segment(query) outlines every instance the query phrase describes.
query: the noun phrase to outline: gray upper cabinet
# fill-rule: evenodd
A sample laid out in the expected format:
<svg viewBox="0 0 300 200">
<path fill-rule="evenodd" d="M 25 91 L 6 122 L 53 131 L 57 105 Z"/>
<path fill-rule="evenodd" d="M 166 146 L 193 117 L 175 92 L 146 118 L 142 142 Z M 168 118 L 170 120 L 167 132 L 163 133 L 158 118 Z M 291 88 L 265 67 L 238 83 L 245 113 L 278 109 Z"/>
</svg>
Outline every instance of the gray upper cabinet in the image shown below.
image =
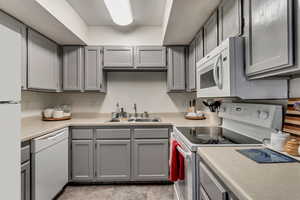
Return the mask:
<svg viewBox="0 0 300 200">
<path fill-rule="evenodd" d="M 246 53 L 246 74 L 251 78 L 259 78 L 281 74 L 281 70 L 285 70 L 293 65 L 293 26 L 292 22 L 293 12 L 293 0 L 247 0 L 244 1 L 245 25 Z"/>
<path fill-rule="evenodd" d="M 187 91 L 195 91 L 196 89 L 196 40 L 193 40 L 190 45 L 189 48 L 189 59 L 187 71 Z"/>
<path fill-rule="evenodd" d="M 215 11 L 205 24 L 203 28 L 204 34 L 204 55 L 206 55 L 212 50 L 218 46 L 218 13 L 219 12 Z"/>
<path fill-rule="evenodd" d="M 196 39 L 196 62 L 198 62 L 200 60 L 204 57 L 204 48 L 203 33 L 203 28 L 201 28 L 199 32 L 196 36 L 195 41 Z"/>
<path fill-rule="evenodd" d="M 21 24 L 20 25 L 20 31 L 22 39 L 21 44 L 21 78 L 21 88 L 24 90 L 28 89 L 27 88 L 27 27 L 25 25 Z"/>
<path fill-rule="evenodd" d="M 24 42 L 24 37 L 26 37 L 26 27 L 22 24 L 16 20 L 0 10 L 0 33 L 1 37 L 0 40 L 1 48 L 0 46 L 1 61 L 1 65 L 2 69 L 5 69 L 5 74 L 4 72 L 0 74 L 0 79 L 7 84 L 0 85 L 0 90 L 1 92 L 0 97 L 0 101 L 11 100 L 18 100 L 22 97 L 20 97 L 21 80 L 21 73 L 25 75 L 24 82 L 26 78 L 26 68 L 25 70 L 26 64 L 24 52 L 26 56 L 26 49 L 24 50 L 24 45 L 26 45 L 26 39 Z M 9 84 L 9 89 L 7 88 Z M 26 85 L 26 83 L 23 84 Z"/>
<path fill-rule="evenodd" d="M 59 60 L 59 48 L 57 44 L 51 41 L 45 37 L 31 29 L 28 29 L 28 89 L 44 90 L 53 91 L 59 91 L 61 88 L 60 84 L 61 64 Z"/>
<path fill-rule="evenodd" d="M 186 47 L 182 46 L 171 46 L 173 47 L 168 47 L 168 65 L 167 80 L 167 84 L 168 92 L 182 92 L 186 90 Z"/>
<path fill-rule="evenodd" d="M 130 180 L 131 159 L 130 140 L 97 140 L 96 143 L 96 162 L 95 160 L 96 179 L 99 181 L 113 181 Z"/>
<path fill-rule="evenodd" d="M 85 79 L 84 90 L 87 91 L 95 91 L 106 92 L 106 77 L 104 72 L 103 71 L 103 60 L 102 53 L 101 53 L 103 49 L 102 47 L 94 46 L 87 46 L 89 47 L 85 47 Z"/>
<path fill-rule="evenodd" d="M 63 90 L 66 91 L 83 91 L 84 83 L 84 48 L 80 46 L 64 46 L 63 49 Z"/>
<path fill-rule="evenodd" d="M 131 68 L 135 65 L 134 64 L 133 47 L 127 46 L 108 46 L 104 47 L 104 54 L 103 58 L 104 68 Z"/>
<path fill-rule="evenodd" d="M 71 164 L 72 162 L 71 179 L 74 181 L 89 181 L 93 180 L 94 176 L 94 151 L 93 140 L 73 140 L 72 143 L 72 151 Z"/>
<path fill-rule="evenodd" d="M 241 4 L 241 0 L 223 0 L 218 9 L 219 23 L 219 40 L 220 42 L 227 39 L 227 38 L 241 35 L 242 31 L 242 19 Z"/>
<path fill-rule="evenodd" d="M 135 139 L 134 142 L 134 149 L 133 156 L 134 154 L 133 163 L 134 163 L 133 168 L 133 180 L 140 181 L 149 181 L 156 180 L 163 181 L 168 180 L 169 170 L 168 161 L 168 157 L 169 153 L 168 150 L 169 148 L 168 139 Z"/>
<path fill-rule="evenodd" d="M 166 68 L 166 48 L 161 46 L 138 46 L 136 47 L 135 48 L 135 66 L 138 68 Z"/>
</svg>

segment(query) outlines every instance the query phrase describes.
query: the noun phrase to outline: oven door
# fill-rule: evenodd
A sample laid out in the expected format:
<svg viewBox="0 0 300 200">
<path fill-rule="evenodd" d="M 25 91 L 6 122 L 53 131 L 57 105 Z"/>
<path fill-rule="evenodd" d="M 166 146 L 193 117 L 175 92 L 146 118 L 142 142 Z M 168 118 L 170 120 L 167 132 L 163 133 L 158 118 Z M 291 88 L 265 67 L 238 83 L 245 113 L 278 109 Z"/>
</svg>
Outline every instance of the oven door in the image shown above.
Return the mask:
<svg viewBox="0 0 300 200">
<path fill-rule="evenodd" d="M 185 165 L 184 163 L 185 171 L 185 176 L 184 180 L 180 180 L 176 181 L 174 185 L 176 194 L 178 200 L 196 200 L 196 195 L 195 172 L 196 161 L 195 160 L 195 153 L 191 152 L 185 144 L 173 133 L 171 138 L 176 140 L 180 145 L 182 147 L 177 147 L 177 150 L 184 156 L 185 160 Z"/>
<path fill-rule="evenodd" d="M 228 57 L 228 49 L 224 49 L 224 50 L 220 52 L 210 59 L 206 58 L 206 62 L 200 61 L 197 65 L 197 98 L 204 97 L 226 97 L 230 96 L 231 92 L 230 87 L 230 67 Z"/>
</svg>

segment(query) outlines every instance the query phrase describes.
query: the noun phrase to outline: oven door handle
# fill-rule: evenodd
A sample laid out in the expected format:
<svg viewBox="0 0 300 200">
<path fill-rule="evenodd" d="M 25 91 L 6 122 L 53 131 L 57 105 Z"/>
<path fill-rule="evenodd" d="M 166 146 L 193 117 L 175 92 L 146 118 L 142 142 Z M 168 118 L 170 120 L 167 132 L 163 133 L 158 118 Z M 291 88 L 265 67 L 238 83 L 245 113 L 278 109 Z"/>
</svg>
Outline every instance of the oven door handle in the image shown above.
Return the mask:
<svg viewBox="0 0 300 200">
<path fill-rule="evenodd" d="M 214 66 L 213 71 L 213 77 L 216 84 L 219 89 L 222 89 L 222 84 L 223 80 L 219 80 L 221 79 L 220 78 L 222 79 L 223 74 L 222 69 L 222 68 L 219 64 L 219 63 L 221 64 L 222 55 L 219 55 Z"/>
<path fill-rule="evenodd" d="M 185 151 L 179 146 L 176 147 L 176 148 L 182 156 L 186 159 L 190 157 L 191 155 L 191 153 Z"/>
</svg>

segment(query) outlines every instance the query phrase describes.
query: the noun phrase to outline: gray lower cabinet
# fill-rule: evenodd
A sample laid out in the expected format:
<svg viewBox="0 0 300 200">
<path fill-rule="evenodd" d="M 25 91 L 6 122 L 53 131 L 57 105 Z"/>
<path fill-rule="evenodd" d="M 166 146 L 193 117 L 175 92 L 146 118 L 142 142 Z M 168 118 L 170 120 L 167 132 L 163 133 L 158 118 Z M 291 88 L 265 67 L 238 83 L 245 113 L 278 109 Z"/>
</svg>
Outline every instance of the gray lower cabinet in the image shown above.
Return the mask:
<svg viewBox="0 0 300 200">
<path fill-rule="evenodd" d="M 212 50 L 218 46 L 218 13 L 219 12 L 215 11 L 205 24 L 203 28 L 204 34 L 204 55 L 206 55 Z"/>
<path fill-rule="evenodd" d="M 134 139 L 133 162 L 133 180 L 140 181 L 145 181 L 158 180 L 162 181 L 164 180 L 168 180 L 169 171 L 168 160 L 168 152 L 169 148 L 168 139 Z"/>
<path fill-rule="evenodd" d="M 281 72 L 293 66 L 294 62 L 293 55 L 293 6 L 294 0 L 244 0 L 245 33 L 244 36 L 246 40 L 246 73 L 249 78 L 259 78 L 283 74 Z"/>
<path fill-rule="evenodd" d="M 60 77 L 61 73 L 61 67 L 59 46 L 55 43 L 32 29 L 28 29 L 28 89 L 38 90 L 55 91 L 60 91 L 61 87 Z"/>
<path fill-rule="evenodd" d="M 64 46 L 63 49 L 63 90 L 66 91 L 83 91 L 84 83 L 84 48 L 81 46 Z"/>
<path fill-rule="evenodd" d="M 196 40 L 193 40 L 190 45 L 189 48 L 189 55 L 188 59 L 189 59 L 187 70 L 187 80 L 186 78 L 187 84 L 187 91 L 196 91 Z"/>
<path fill-rule="evenodd" d="M 171 46 L 173 47 L 168 47 L 168 63 L 167 82 L 167 86 L 168 92 L 184 92 L 186 89 L 186 52 L 187 50 L 185 46 Z"/>
<path fill-rule="evenodd" d="M 21 151 L 21 191 L 21 200 L 30 200 L 31 198 L 31 172 L 30 153 L 30 145 L 26 144 L 22 144 Z"/>
<path fill-rule="evenodd" d="M 134 62 L 133 47 L 129 46 L 106 46 L 104 47 L 103 60 L 103 64 L 104 68 L 118 69 L 119 68 L 133 68 L 134 66 Z"/>
<path fill-rule="evenodd" d="M 93 140 L 72 140 L 72 147 L 71 165 L 72 163 L 71 177 L 72 181 L 92 181 L 94 178 L 94 145 Z"/>
<path fill-rule="evenodd" d="M 135 47 L 135 57 L 134 55 L 135 61 L 135 67 L 138 68 L 166 68 L 166 48 L 161 46 L 139 46 Z"/>
<path fill-rule="evenodd" d="M 106 75 L 103 71 L 103 53 L 102 55 L 103 48 L 98 46 L 87 46 L 89 47 L 85 47 L 85 73 L 84 80 L 85 78 L 84 90 L 87 91 L 93 91 L 106 92 Z"/>
<path fill-rule="evenodd" d="M 219 33 L 219 40 L 220 42 L 227 39 L 227 38 L 241 35 L 242 31 L 242 14 L 241 7 L 242 3 L 241 0 L 223 0 L 220 5 L 218 9 L 218 13 Z"/>
<path fill-rule="evenodd" d="M 204 46 L 203 33 L 203 29 L 202 27 L 196 36 L 195 41 L 196 39 L 196 63 L 201 60 L 204 56 Z"/>
<path fill-rule="evenodd" d="M 95 127 L 89 128 L 80 127 L 72 128 L 71 135 L 72 139 L 70 165 L 71 172 L 70 177 L 71 182 L 116 182 L 121 181 L 125 182 L 136 181 L 167 181 L 169 173 L 168 159 L 169 157 L 169 127 L 159 127 L 155 128 L 151 127 Z"/>
<path fill-rule="evenodd" d="M 117 181 L 130 180 L 131 175 L 130 171 L 131 167 L 131 159 L 130 140 L 97 140 L 96 143 L 95 162 L 95 166 L 96 180 L 101 181 Z"/>
<path fill-rule="evenodd" d="M 30 161 L 27 161 L 21 165 L 21 200 L 30 200 L 30 189 L 31 191 L 30 182 L 30 175 L 31 177 L 30 168 Z"/>
</svg>

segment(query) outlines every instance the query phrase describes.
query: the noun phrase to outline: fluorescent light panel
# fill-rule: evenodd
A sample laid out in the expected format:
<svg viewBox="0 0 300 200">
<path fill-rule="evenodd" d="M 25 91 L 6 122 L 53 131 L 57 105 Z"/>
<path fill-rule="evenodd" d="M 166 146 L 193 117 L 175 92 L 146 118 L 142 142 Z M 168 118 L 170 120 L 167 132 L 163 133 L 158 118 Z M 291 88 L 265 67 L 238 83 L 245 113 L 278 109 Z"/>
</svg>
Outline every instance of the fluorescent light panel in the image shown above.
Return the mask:
<svg viewBox="0 0 300 200">
<path fill-rule="evenodd" d="M 131 8 L 130 0 L 104 0 L 104 2 L 109 12 L 114 23 L 118 25 L 125 26 L 131 24 L 133 21 L 132 11 Z"/>
</svg>

